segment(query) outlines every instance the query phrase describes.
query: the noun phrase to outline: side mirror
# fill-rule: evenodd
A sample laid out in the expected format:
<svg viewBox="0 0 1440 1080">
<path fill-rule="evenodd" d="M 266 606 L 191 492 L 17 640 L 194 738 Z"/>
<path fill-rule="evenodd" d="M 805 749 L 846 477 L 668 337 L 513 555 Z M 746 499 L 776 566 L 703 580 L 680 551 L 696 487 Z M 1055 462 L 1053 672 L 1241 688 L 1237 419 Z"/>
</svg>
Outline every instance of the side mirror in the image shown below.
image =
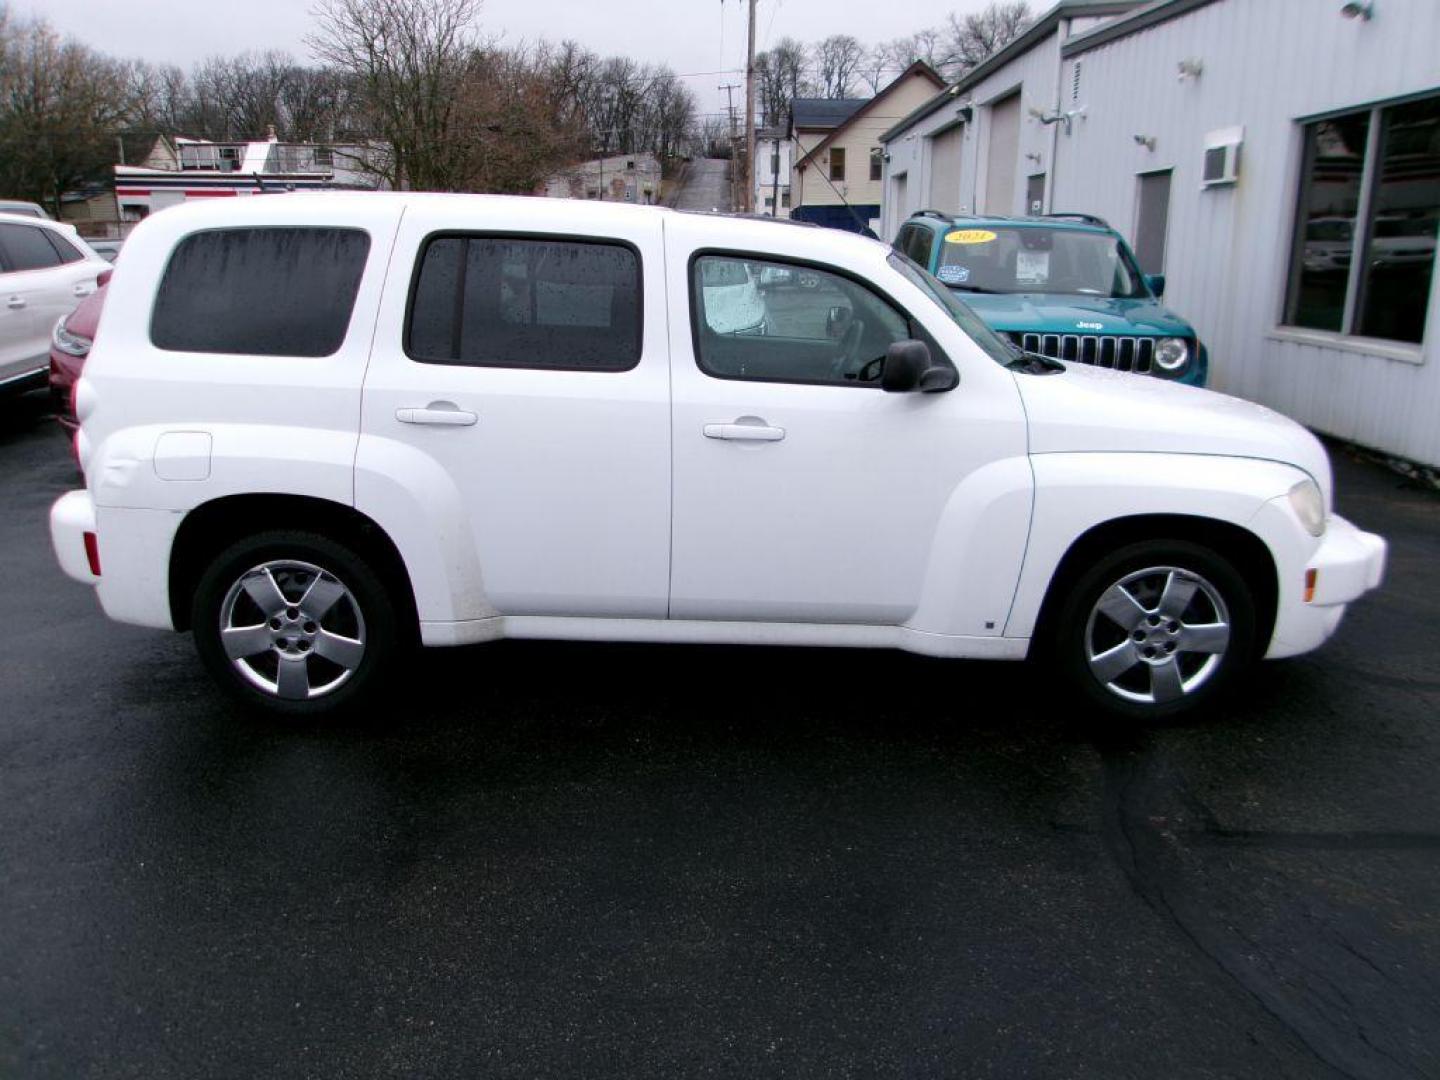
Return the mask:
<svg viewBox="0 0 1440 1080">
<path fill-rule="evenodd" d="M 1143 276 L 1147 287 L 1156 298 L 1163 297 L 1166 281 L 1165 274 L 1152 274 Z"/>
<path fill-rule="evenodd" d="M 887 351 L 881 375 L 881 388 L 888 392 L 904 392 L 919 391 L 925 393 L 945 392 L 955 388 L 959 382 L 958 372 L 951 365 L 935 363 L 925 342 L 911 339 L 893 342 Z"/>
</svg>

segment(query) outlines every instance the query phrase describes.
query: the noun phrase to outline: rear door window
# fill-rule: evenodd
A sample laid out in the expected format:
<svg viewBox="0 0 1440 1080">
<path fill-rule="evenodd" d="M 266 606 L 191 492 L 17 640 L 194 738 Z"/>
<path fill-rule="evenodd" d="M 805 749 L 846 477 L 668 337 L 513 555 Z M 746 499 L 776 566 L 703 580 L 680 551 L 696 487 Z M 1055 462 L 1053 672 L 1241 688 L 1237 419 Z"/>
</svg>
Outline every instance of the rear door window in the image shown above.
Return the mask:
<svg viewBox="0 0 1440 1080">
<path fill-rule="evenodd" d="M 46 229 L 18 224 L 0 224 L 0 249 L 3 249 L 5 268 L 11 271 L 26 271 L 51 268 L 60 265 L 61 260 L 59 254 L 46 237 Z"/>
<path fill-rule="evenodd" d="M 81 261 L 85 256 L 76 246 L 63 237 L 50 230 L 43 230 L 46 238 L 57 254 L 61 263 L 66 264 Z"/>
<path fill-rule="evenodd" d="M 634 249 L 622 243 L 466 235 L 439 235 L 427 241 L 418 263 L 406 333 L 406 353 L 419 363 L 617 372 L 634 368 L 641 355 L 642 292 L 640 258 Z"/>
<path fill-rule="evenodd" d="M 151 321 L 151 341 L 164 350 L 227 354 L 314 357 L 333 355 L 344 341 L 370 246 L 369 234 L 354 228 L 264 227 L 204 231 L 185 237 L 172 253 L 158 290 Z"/>
</svg>

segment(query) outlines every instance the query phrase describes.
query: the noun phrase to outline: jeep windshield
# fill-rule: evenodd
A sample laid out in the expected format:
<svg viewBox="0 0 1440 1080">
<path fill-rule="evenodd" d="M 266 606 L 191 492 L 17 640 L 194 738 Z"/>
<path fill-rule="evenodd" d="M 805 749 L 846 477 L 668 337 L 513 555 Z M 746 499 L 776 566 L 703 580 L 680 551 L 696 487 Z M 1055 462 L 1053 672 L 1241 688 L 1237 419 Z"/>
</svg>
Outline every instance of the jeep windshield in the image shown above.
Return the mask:
<svg viewBox="0 0 1440 1080">
<path fill-rule="evenodd" d="M 887 258 L 888 263 L 934 300 L 990 357 L 1003 366 L 1011 365 L 1020 354 L 1016 347 L 989 327 L 978 315 L 948 290 L 942 287 L 937 279 L 902 253 L 892 251 Z"/>
<path fill-rule="evenodd" d="M 1014 226 L 990 224 L 982 226 L 953 228 L 944 233 L 935 277 L 954 290 L 986 293 L 1076 294 L 1110 298 L 1140 298 L 1148 295 L 1140 275 L 1118 239 L 1106 233 L 1028 225 Z"/>
</svg>

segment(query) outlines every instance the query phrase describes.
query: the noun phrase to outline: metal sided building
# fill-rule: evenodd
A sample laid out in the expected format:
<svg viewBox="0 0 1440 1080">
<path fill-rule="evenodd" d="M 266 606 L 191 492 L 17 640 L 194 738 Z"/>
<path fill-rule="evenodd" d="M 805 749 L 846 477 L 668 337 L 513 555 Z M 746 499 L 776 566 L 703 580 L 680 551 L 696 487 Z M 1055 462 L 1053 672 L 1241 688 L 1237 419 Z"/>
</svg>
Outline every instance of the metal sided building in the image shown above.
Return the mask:
<svg viewBox="0 0 1440 1080">
<path fill-rule="evenodd" d="M 1432 284 L 1440 209 L 1440 1 L 1422 0 L 1159 0 L 1106 14 L 1099 4 L 1060 3 L 1021 39 L 886 134 L 885 237 L 917 207 L 1009 214 L 1080 210 L 1105 217 L 1130 238 L 1147 271 L 1167 274 L 1167 302 L 1195 323 L 1210 349 L 1212 386 L 1270 405 L 1318 430 L 1432 466 L 1440 465 L 1440 292 Z M 958 130 L 936 176 L 938 140 Z M 1019 133 L 1009 141 L 1016 96 Z"/>
</svg>

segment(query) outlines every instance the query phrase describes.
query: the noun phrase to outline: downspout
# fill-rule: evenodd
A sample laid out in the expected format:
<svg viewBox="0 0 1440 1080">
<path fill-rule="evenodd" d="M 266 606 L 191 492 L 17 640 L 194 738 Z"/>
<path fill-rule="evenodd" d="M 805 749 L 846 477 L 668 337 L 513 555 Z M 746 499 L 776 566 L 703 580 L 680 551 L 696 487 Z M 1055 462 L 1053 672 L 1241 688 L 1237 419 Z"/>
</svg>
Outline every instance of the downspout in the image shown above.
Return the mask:
<svg viewBox="0 0 1440 1080">
<path fill-rule="evenodd" d="M 1060 122 L 1051 124 L 1049 160 L 1042 208 L 1042 213 L 1054 212 L 1054 187 L 1056 180 Z M 1063 45 L 1070 35 L 1071 19 L 1065 18 L 1058 23 L 1056 48 L 1057 52 L 1056 85 L 1056 95 L 1053 115 L 1062 115 L 1062 103 L 1064 92 L 1064 66 Z"/>
</svg>

